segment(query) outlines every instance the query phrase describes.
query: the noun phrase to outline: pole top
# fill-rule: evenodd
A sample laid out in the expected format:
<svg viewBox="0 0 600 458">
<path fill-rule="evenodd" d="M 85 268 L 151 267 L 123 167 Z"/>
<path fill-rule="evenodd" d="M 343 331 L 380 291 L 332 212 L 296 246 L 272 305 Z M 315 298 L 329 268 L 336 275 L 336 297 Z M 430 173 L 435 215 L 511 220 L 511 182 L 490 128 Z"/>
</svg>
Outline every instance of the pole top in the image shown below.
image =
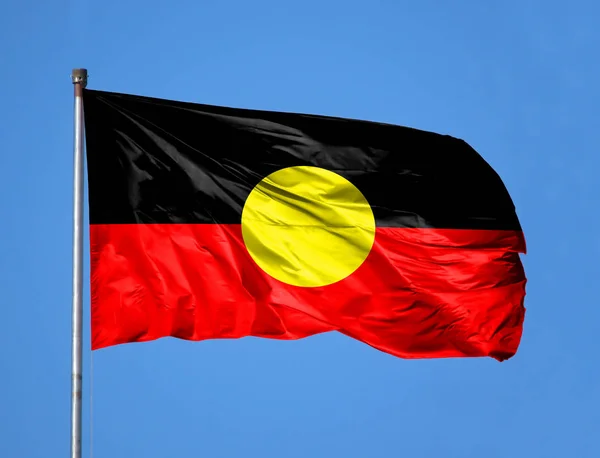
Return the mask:
<svg viewBox="0 0 600 458">
<path fill-rule="evenodd" d="M 83 68 L 72 69 L 71 77 L 73 84 L 79 84 L 83 88 L 87 87 L 88 74 L 87 69 Z"/>
</svg>

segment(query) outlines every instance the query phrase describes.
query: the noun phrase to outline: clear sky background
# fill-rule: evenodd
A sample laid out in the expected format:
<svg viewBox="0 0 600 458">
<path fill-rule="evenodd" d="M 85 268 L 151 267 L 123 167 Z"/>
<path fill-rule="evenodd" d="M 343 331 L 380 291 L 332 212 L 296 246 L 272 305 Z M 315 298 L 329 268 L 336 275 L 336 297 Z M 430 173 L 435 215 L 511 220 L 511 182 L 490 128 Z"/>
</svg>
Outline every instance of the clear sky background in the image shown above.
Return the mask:
<svg viewBox="0 0 600 458">
<path fill-rule="evenodd" d="M 600 130 L 600 5 L 597 1 L 367 0 L 229 0 L 101 0 L 3 0 L 0 4 L 0 208 L 3 222 L 0 226 L 0 458 L 63 458 L 69 454 L 73 89 L 69 78 L 72 67 L 88 67 L 91 88 L 236 107 L 307 112 L 396 123 L 452 135 L 468 141 L 498 171 L 513 197 L 527 237 L 529 253 L 523 257 L 528 278 L 527 315 L 521 348 L 514 358 L 502 364 L 490 359 L 401 360 L 334 333 L 294 342 L 249 339 L 192 343 L 171 339 L 114 347 L 95 352 L 91 372 L 89 342 L 88 252 L 86 235 L 85 305 L 84 456 L 89 457 L 91 428 L 94 457 L 126 458 L 335 457 L 578 458 L 599 457 L 600 406 L 599 331 L 600 185 L 598 181 Z M 93 379 L 93 410 L 90 424 L 90 384 Z"/>
</svg>

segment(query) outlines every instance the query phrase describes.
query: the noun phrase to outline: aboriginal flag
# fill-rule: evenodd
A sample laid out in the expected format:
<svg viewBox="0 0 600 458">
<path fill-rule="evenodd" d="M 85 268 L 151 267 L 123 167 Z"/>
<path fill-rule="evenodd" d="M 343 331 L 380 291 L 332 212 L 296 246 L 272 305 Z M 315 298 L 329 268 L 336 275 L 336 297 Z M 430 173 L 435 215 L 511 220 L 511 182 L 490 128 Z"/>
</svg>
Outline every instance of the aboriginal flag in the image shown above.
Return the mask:
<svg viewBox="0 0 600 458">
<path fill-rule="evenodd" d="M 525 240 L 510 196 L 496 172 L 466 142 L 452 137 L 394 125 L 322 116 L 220 107 L 84 89 L 90 228 L 92 349 L 171 336 L 189 340 L 254 337 L 290 340 L 335 330 L 387 353 L 406 358 L 489 356 L 503 361 L 516 353 L 522 334 L 526 277 L 518 254 L 525 251 Z"/>
</svg>

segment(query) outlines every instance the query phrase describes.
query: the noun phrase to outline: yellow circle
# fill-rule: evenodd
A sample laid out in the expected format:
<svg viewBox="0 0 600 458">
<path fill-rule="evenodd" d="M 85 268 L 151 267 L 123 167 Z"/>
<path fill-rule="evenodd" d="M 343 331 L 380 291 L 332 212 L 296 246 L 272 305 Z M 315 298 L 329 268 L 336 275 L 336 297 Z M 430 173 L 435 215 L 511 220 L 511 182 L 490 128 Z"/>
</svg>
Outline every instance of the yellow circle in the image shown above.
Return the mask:
<svg viewBox="0 0 600 458">
<path fill-rule="evenodd" d="M 269 275 L 290 285 L 316 287 L 334 283 L 352 274 L 365 260 L 373 245 L 375 234 L 375 221 L 371 207 L 361 192 L 350 182 L 334 172 L 311 166 L 298 166 L 281 169 L 264 178 L 249 194 L 242 212 L 242 233 L 245 244 L 252 258 Z"/>
</svg>

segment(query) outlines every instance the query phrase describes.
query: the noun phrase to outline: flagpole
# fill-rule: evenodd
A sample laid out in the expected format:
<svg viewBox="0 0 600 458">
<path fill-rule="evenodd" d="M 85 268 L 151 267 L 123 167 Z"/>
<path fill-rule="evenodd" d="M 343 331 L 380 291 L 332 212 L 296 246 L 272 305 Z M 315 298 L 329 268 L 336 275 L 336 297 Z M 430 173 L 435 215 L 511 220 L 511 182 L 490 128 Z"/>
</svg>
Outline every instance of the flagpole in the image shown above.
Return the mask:
<svg viewBox="0 0 600 458">
<path fill-rule="evenodd" d="M 81 458 L 82 389 L 82 330 L 83 300 L 82 295 L 83 291 L 83 170 L 83 132 L 84 128 L 83 111 L 83 90 L 87 84 L 87 69 L 73 69 L 71 77 L 74 88 L 74 172 L 73 195 L 73 253 L 72 342 L 72 376 L 71 385 L 72 389 L 71 408 L 71 458 Z"/>
</svg>

